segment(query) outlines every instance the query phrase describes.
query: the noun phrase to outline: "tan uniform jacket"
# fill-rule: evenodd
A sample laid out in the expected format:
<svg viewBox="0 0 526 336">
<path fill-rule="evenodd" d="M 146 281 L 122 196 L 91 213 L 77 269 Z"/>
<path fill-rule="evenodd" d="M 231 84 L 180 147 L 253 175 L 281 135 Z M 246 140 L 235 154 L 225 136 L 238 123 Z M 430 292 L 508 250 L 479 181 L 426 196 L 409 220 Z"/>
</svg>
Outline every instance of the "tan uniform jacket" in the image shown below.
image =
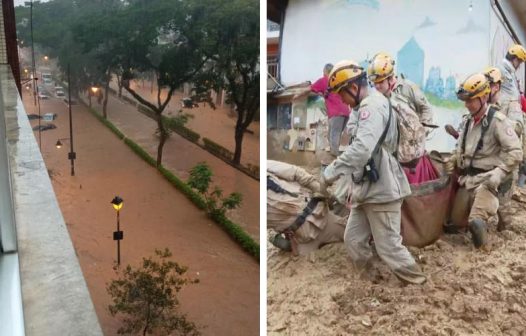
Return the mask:
<svg viewBox="0 0 526 336">
<path fill-rule="evenodd" d="M 378 153 L 373 157 L 379 174 L 379 181 L 372 183 L 366 179 L 362 181 L 365 166 L 381 136 L 387 123 L 389 115 L 389 106 L 387 98 L 373 90 L 361 103 L 358 109 L 359 121 L 355 139 L 339 157 L 326 170 L 330 175 L 325 175 L 327 179 L 334 179 L 338 176 L 350 174 L 353 178 L 351 200 L 353 208 L 365 203 L 385 203 L 398 200 L 409 195 L 411 191 L 405 175 L 398 161 L 392 154 L 397 151 L 397 140 L 398 136 L 396 114 L 394 110 L 385 140 Z"/>
<path fill-rule="evenodd" d="M 502 81 L 500 93 L 499 103 L 501 107 L 501 112 L 508 117 L 511 121 L 519 124 L 521 130 L 524 123 L 522 110 L 520 104 L 520 93 L 517 82 L 516 71 L 512 64 L 508 60 L 504 59 L 500 67 L 502 74 Z"/>
<path fill-rule="evenodd" d="M 472 167 L 488 171 L 498 167 L 509 173 L 513 171 L 522 159 L 522 146 L 515 132 L 511 121 L 500 112 L 495 112 L 493 119 L 484 137 L 482 148 L 473 156 L 478 143 L 481 136 L 482 126 L 487 120 L 488 107 L 486 114 L 476 125 L 473 125 L 473 120 L 470 116 L 470 124 L 466 135 L 465 134 L 465 125 L 457 142 L 456 152 L 458 153 L 458 164 L 460 169 L 465 169 L 470 167 L 471 160 L 473 160 Z M 459 183 L 469 189 L 475 188 L 486 178 L 485 174 L 480 174 L 475 176 L 461 176 Z M 462 143 L 465 136 L 465 151 L 461 152 Z"/>
<path fill-rule="evenodd" d="M 393 92 L 402 96 L 406 98 L 408 103 L 411 110 L 415 111 L 419 117 L 421 123 L 433 124 L 433 112 L 431 106 L 423 92 L 419 89 L 417 85 L 406 79 L 398 78 L 397 84 L 393 90 Z"/>
<path fill-rule="evenodd" d="M 349 119 L 346 126 L 346 131 L 350 138 L 350 142 L 352 142 L 356 134 L 356 130 L 358 126 L 359 120 L 359 114 L 357 110 L 356 109 L 352 109 L 349 116 Z"/>
<path fill-rule="evenodd" d="M 271 190 L 267 190 L 267 226 L 279 232 L 283 231 L 293 224 L 297 217 L 301 214 L 311 197 L 312 192 L 319 191 L 319 182 L 313 175 L 309 174 L 302 168 L 282 162 L 267 160 L 267 175 L 275 182 L 284 189 L 299 196 L 295 197 L 288 194 L 278 193 Z M 327 224 L 327 218 L 328 208 L 324 202 L 318 202 L 313 212 L 307 217 L 305 223 L 294 233 L 299 243 L 305 243 L 315 239 Z"/>
</svg>

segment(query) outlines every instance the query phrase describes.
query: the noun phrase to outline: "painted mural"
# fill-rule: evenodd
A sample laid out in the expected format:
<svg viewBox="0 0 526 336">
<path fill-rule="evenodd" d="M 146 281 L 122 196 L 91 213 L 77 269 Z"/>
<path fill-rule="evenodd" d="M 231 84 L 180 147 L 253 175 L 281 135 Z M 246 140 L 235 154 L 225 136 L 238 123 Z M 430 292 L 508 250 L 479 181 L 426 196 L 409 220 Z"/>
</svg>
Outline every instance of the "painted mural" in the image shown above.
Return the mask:
<svg viewBox="0 0 526 336">
<path fill-rule="evenodd" d="M 446 124 L 458 125 L 462 115 L 467 112 L 454 94 L 460 81 L 470 74 L 481 70 L 491 64 L 499 64 L 512 40 L 495 17 L 489 1 L 453 0 L 436 1 L 432 0 L 289 0 L 283 30 L 281 58 L 281 72 L 283 84 L 288 85 L 309 80 L 313 81 L 321 76 L 323 65 L 345 59 L 352 59 L 365 66 L 373 55 L 381 51 L 388 52 L 396 59 L 397 73 L 414 82 L 422 89 L 435 108 L 435 124 L 441 126 L 428 138 L 428 148 L 446 152 L 454 148 L 455 140 L 446 134 L 442 127 Z"/>
</svg>

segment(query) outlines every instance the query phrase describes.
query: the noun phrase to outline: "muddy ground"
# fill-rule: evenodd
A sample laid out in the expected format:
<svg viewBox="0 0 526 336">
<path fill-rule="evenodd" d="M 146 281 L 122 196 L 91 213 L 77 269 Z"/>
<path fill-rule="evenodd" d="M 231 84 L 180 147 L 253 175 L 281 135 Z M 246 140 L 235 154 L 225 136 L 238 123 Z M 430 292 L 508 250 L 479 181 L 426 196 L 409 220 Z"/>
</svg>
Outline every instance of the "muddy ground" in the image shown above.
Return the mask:
<svg viewBox="0 0 526 336">
<path fill-rule="evenodd" d="M 412 254 L 428 276 L 428 281 L 423 285 L 403 285 L 379 259 L 375 261 L 375 276 L 368 280 L 360 280 L 355 273 L 342 243 L 328 245 L 304 257 L 293 257 L 268 244 L 268 316 L 267 325 L 268 335 L 526 335 L 526 206 L 524 194 L 512 201 L 515 212 L 513 225 L 499 234 L 493 222 L 490 230 L 488 251 L 475 250 L 472 246 L 469 234 L 444 235 L 435 243 L 422 249 L 410 248 Z"/>
</svg>

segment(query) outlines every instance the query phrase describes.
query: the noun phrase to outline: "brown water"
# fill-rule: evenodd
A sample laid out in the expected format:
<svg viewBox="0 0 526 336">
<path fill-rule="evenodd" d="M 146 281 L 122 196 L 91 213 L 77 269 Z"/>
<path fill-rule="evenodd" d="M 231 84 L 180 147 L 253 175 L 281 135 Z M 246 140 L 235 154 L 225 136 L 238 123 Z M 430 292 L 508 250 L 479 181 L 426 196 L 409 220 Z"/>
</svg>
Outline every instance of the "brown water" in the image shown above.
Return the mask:
<svg viewBox="0 0 526 336">
<path fill-rule="evenodd" d="M 59 100 L 42 101 L 42 113 L 57 112 L 56 129 L 42 132 L 42 150 L 47 167 L 52 176 L 52 182 L 96 310 L 105 335 L 115 335 L 119 325 L 119 321 L 111 317 L 107 309 L 110 299 L 106 292 L 105 286 L 114 276 L 112 265 L 116 258 L 116 244 L 112 239 L 112 233 L 116 228 L 116 215 L 110 203 L 115 194 L 124 198 L 124 205 L 121 211 L 121 228 L 124 232 L 124 239 L 121 244 L 121 259 L 123 265 L 129 264 L 138 265 L 142 258 L 153 255 L 155 249 L 168 247 L 174 254 L 174 260 L 189 267 L 188 276 L 200 279 L 200 284 L 185 287 L 181 294 L 181 312 L 188 314 L 189 319 L 200 325 L 204 335 L 257 335 L 259 328 L 259 265 L 220 229 L 157 172 L 149 166 L 82 107 L 78 106 L 73 107 L 76 160 L 76 176 L 71 177 L 67 157 L 70 141 L 62 140 L 64 147 L 59 150 L 54 145 L 58 138 L 68 138 L 69 132 L 66 105 Z M 195 151 L 189 146 L 167 147 L 167 152 L 176 152 L 180 162 L 187 164 L 188 158 L 195 158 Z M 136 136 L 151 139 L 151 129 L 146 126 L 143 134 L 137 130 Z M 30 97 L 25 97 L 25 103 L 28 113 L 35 113 Z M 121 115 L 113 109 L 110 115 Z"/>
</svg>

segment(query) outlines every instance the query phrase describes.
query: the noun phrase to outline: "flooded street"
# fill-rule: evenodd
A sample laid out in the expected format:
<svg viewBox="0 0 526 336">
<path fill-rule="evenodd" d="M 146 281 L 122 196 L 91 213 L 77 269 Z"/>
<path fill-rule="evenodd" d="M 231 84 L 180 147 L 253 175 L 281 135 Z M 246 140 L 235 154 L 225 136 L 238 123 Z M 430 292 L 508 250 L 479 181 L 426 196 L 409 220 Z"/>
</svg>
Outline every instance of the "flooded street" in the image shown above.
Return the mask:
<svg viewBox="0 0 526 336">
<path fill-rule="evenodd" d="M 217 185 L 223 189 L 224 193 L 239 192 L 243 195 L 243 201 L 241 207 L 230 212 L 227 216 L 236 223 L 240 225 L 255 239 L 259 240 L 259 182 L 238 170 L 196 145 L 180 136 L 176 133 L 172 133 L 164 147 L 162 164 L 167 168 L 172 171 L 180 178 L 184 180 L 188 178 L 190 169 L 201 162 L 206 162 L 211 168 L 214 174 L 212 183 Z M 118 127 L 121 131 L 147 151 L 152 157 L 156 158 L 158 140 L 155 134 L 157 127 L 156 122 L 137 111 L 135 107 L 125 103 L 110 95 L 108 102 L 108 119 Z M 97 110 L 102 110 L 101 105 L 94 103 L 93 108 Z M 207 134 L 203 135 L 214 140 L 214 134 Z"/>
<path fill-rule="evenodd" d="M 62 140 L 64 146 L 60 149 L 55 148 L 56 140 L 69 137 L 67 107 L 62 101 L 52 98 L 42 102 L 42 113 L 57 113 L 58 119 L 53 122 L 58 128 L 42 132 L 42 153 L 51 177 L 54 188 L 103 330 L 106 335 L 115 335 L 120 323 L 109 315 L 107 308 L 110 300 L 105 288 L 114 276 L 113 263 L 116 259 L 116 244 L 112 239 L 112 234 L 116 229 L 116 214 L 110 203 L 115 194 L 125 199 L 120 218 L 124 239 L 121 243 L 121 265 L 138 265 L 143 257 L 153 256 L 155 249 L 169 248 L 173 253 L 173 259 L 179 263 L 189 267 L 188 276 L 200 280 L 199 284 L 187 286 L 181 291 L 181 311 L 188 314 L 189 319 L 199 325 L 203 335 L 253 335 L 259 332 L 259 264 L 245 252 L 223 231 L 181 193 L 173 187 L 153 168 L 147 164 L 80 105 L 73 106 L 74 145 L 77 156 L 75 163 L 76 176 L 70 176 L 70 163 L 67 159 L 69 140 Z M 174 136 L 166 147 L 165 161 L 170 169 L 173 161 L 181 171 L 193 166 L 191 160 L 204 160 L 189 143 Z M 155 149 L 154 145 L 147 147 L 148 141 L 153 142 L 153 127 L 144 120 L 144 129 L 133 131 L 124 127 L 127 122 L 138 122 L 135 116 L 115 111 L 115 105 L 110 105 L 110 114 L 118 127 L 148 150 Z M 218 177 L 217 182 L 230 179 L 232 188 L 238 188 L 243 182 L 236 182 L 235 174 L 220 173 L 214 163 L 210 163 Z M 27 93 L 23 99 L 28 113 L 36 113 L 31 98 Z M 251 233 L 258 233 L 256 221 Z M 253 210 L 258 202 L 249 205 Z M 33 120 L 31 125 L 36 125 L 39 121 Z"/>
</svg>

